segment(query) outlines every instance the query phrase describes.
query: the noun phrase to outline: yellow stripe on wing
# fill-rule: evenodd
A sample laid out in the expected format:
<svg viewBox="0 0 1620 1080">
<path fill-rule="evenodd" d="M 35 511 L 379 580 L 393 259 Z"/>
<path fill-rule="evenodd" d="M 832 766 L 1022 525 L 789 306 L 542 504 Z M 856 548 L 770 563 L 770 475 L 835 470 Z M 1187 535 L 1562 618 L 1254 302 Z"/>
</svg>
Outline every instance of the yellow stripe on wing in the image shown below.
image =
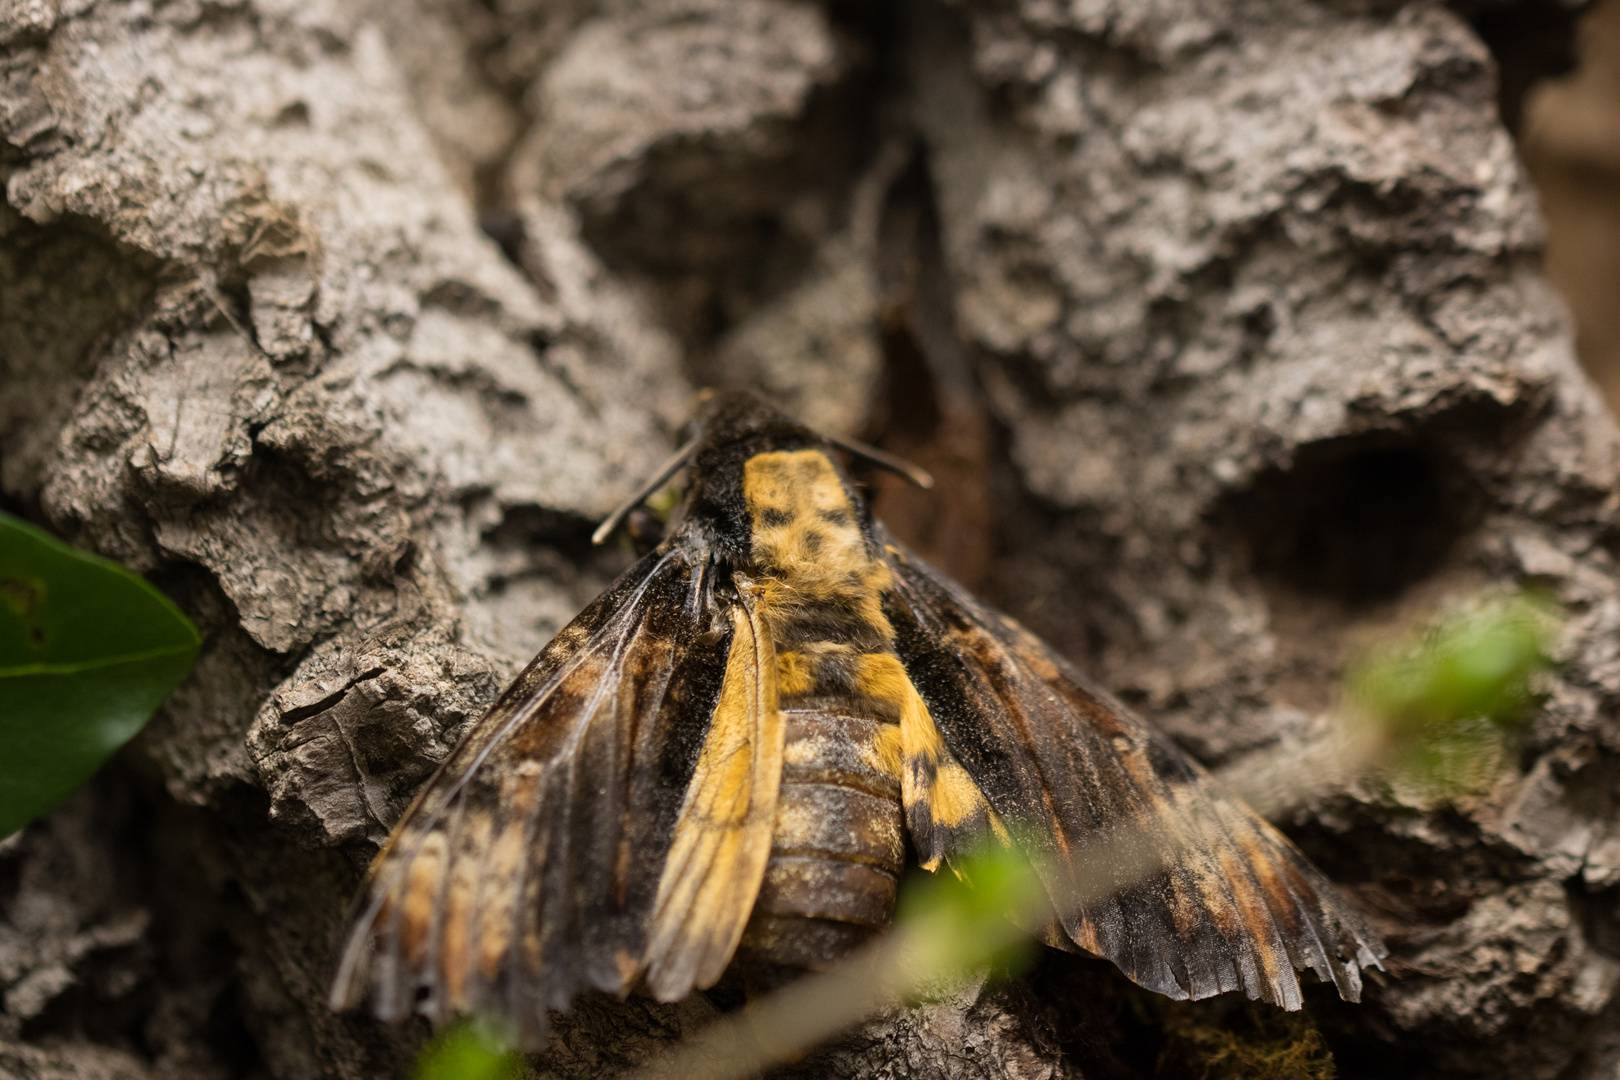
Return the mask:
<svg viewBox="0 0 1620 1080">
<path fill-rule="evenodd" d="M 776 660 L 770 634 L 755 605 L 751 582 L 737 578 L 741 602 L 731 609 L 734 633 L 718 703 L 683 803 L 660 881 L 649 936 L 646 983 L 651 993 L 661 1001 L 676 1001 L 694 989 L 710 986 L 720 977 L 737 946 L 759 890 L 770 851 L 782 765 L 784 726 L 778 707 Z"/>
</svg>

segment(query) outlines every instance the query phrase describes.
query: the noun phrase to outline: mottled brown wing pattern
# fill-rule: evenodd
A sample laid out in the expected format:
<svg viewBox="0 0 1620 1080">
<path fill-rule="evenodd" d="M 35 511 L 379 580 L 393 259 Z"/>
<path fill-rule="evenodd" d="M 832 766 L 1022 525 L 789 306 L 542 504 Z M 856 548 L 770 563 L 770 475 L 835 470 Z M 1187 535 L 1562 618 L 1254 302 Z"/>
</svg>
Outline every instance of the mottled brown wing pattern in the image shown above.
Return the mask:
<svg viewBox="0 0 1620 1080">
<path fill-rule="evenodd" d="M 1289 841 L 1242 803 L 1224 796 L 1203 769 L 1014 622 L 980 605 L 962 589 L 881 534 L 891 555 L 895 586 L 887 608 L 899 654 L 948 747 L 1036 862 L 1067 936 L 1085 950 L 1110 960 L 1139 984 L 1177 999 L 1200 998 L 1235 989 L 1292 1010 L 1303 1004 L 1296 970 L 1309 967 L 1351 1001 L 1359 998 L 1361 969 L 1385 955 L 1382 945 Z M 1096 855 L 1138 843 L 1153 859 L 1127 872 Z M 1093 901 L 1076 905 L 1077 882 L 1094 883 L 1114 875 L 1109 890 L 1085 889 Z"/>
<path fill-rule="evenodd" d="M 623 994 L 635 984 L 647 966 L 647 930 L 657 899 L 659 876 L 721 687 L 733 626 L 724 603 L 717 602 L 707 554 L 679 546 L 647 556 L 561 632 L 479 722 L 418 797 L 371 868 L 332 993 L 335 1006 L 355 1005 L 369 990 L 375 1012 L 386 1020 L 418 1011 L 437 1021 L 462 1012 L 506 1015 L 519 1024 L 524 1043 L 536 1046 L 544 1037 L 547 1008 L 562 1009 L 586 987 Z"/>
</svg>

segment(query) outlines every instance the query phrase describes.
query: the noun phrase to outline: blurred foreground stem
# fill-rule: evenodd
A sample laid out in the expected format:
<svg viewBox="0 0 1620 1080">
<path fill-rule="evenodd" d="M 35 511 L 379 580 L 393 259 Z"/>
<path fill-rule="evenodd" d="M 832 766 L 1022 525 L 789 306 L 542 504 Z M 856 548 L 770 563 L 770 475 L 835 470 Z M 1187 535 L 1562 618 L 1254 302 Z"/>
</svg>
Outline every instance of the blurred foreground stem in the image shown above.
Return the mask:
<svg viewBox="0 0 1620 1080">
<path fill-rule="evenodd" d="M 1523 724 L 1535 701 L 1535 679 L 1554 665 L 1548 653 L 1564 619 L 1559 607 L 1547 598 L 1529 591 L 1475 599 L 1473 604 L 1438 619 L 1413 636 L 1383 643 L 1351 664 L 1344 679 L 1345 701 L 1333 733 L 1316 742 L 1249 758 L 1222 774 L 1223 783 L 1265 817 L 1273 817 L 1321 792 L 1342 788 L 1373 771 L 1424 799 L 1445 799 L 1488 789 L 1508 755 L 1510 739 Z"/>
</svg>

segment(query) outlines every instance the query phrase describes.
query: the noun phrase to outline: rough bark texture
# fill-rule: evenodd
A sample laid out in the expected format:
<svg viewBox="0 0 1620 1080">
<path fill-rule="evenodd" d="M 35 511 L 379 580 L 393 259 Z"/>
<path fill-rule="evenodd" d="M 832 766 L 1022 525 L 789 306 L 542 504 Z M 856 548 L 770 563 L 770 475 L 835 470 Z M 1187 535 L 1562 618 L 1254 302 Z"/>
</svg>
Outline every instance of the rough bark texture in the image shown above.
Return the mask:
<svg viewBox="0 0 1620 1080">
<path fill-rule="evenodd" d="M 1178 1007 L 1130 989 L 1104 965 L 1052 956 L 1020 981 L 882 1019 L 788 1071 L 842 1077 L 1183 1075 L 1223 1027 L 1287 1048 L 1303 1077 L 1332 1048 L 1343 1076 L 1613 1077 L 1620 1068 L 1620 721 L 1615 428 L 1571 359 L 1568 328 L 1540 272 L 1538 214 L 1495 104 L 1493 60 L 1459 13 L 1427 2 L 1280 4 L 1259 0 L 996 0 L 823 7 L 789 0 L 318 0 L 3 0 L 0 20 L 0 499 L 69 539 L 148 573 L 206 629 L 197 672 L 102 778 L 58 812 L 0 845 L 0 1074 L 35 1078 L 402 1076 L 423 1033 L 325 1010 L 337 936 L 360 871 L 413 791 L 518 666 L 625 563 L 587 548 L 589 525 L 666 453 L 698 382 L 760 384 L 817 425 L 881 439 L 947 479 L 931 500 L 875 480 L 881 513 L 960 577 L 1024 619 L 1213 765 L 1321 733 L 1349 649 L 1480 587 L 1531 581 L 1570 605 L 1565 661 L 1516 763 L 1485 796 L 1432 807 L 1380 788 L 1328 793 L 1284 824 L 1387 934 L 1394 956 L 1359 1008 L 1321 996 L 1293 1027 L 1230 1003 Z M 719 1005 L 698 997 L 675 1007 L 593 999 L 559 1022 L 541 1077 L 606 1077 L 698 1027 Z"/>
</svg>

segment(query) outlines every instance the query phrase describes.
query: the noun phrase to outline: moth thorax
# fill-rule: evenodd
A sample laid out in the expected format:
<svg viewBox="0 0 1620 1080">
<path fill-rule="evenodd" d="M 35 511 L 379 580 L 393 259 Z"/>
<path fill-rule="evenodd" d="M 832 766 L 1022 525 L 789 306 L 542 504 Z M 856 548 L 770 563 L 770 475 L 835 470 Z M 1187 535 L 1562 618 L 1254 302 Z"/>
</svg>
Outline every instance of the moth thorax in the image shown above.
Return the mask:
<svg viewBox="0 0 1620 1080">
<path fill-rule="evenodd" d="M 860 525 L 857 509 L 828 456 L 817 450 L 758 453 L 744 464 L 743 492 L 750 513 L 752 570 L 761 584 L 761 610 L 778 648 L 793 649 L 818 642 L 859 645 L 863 649 L 888 647 L 894 634 L 883 611 L 883 598 L 893 583 L 886 563 L 873 552 Z"/>
</svg>

